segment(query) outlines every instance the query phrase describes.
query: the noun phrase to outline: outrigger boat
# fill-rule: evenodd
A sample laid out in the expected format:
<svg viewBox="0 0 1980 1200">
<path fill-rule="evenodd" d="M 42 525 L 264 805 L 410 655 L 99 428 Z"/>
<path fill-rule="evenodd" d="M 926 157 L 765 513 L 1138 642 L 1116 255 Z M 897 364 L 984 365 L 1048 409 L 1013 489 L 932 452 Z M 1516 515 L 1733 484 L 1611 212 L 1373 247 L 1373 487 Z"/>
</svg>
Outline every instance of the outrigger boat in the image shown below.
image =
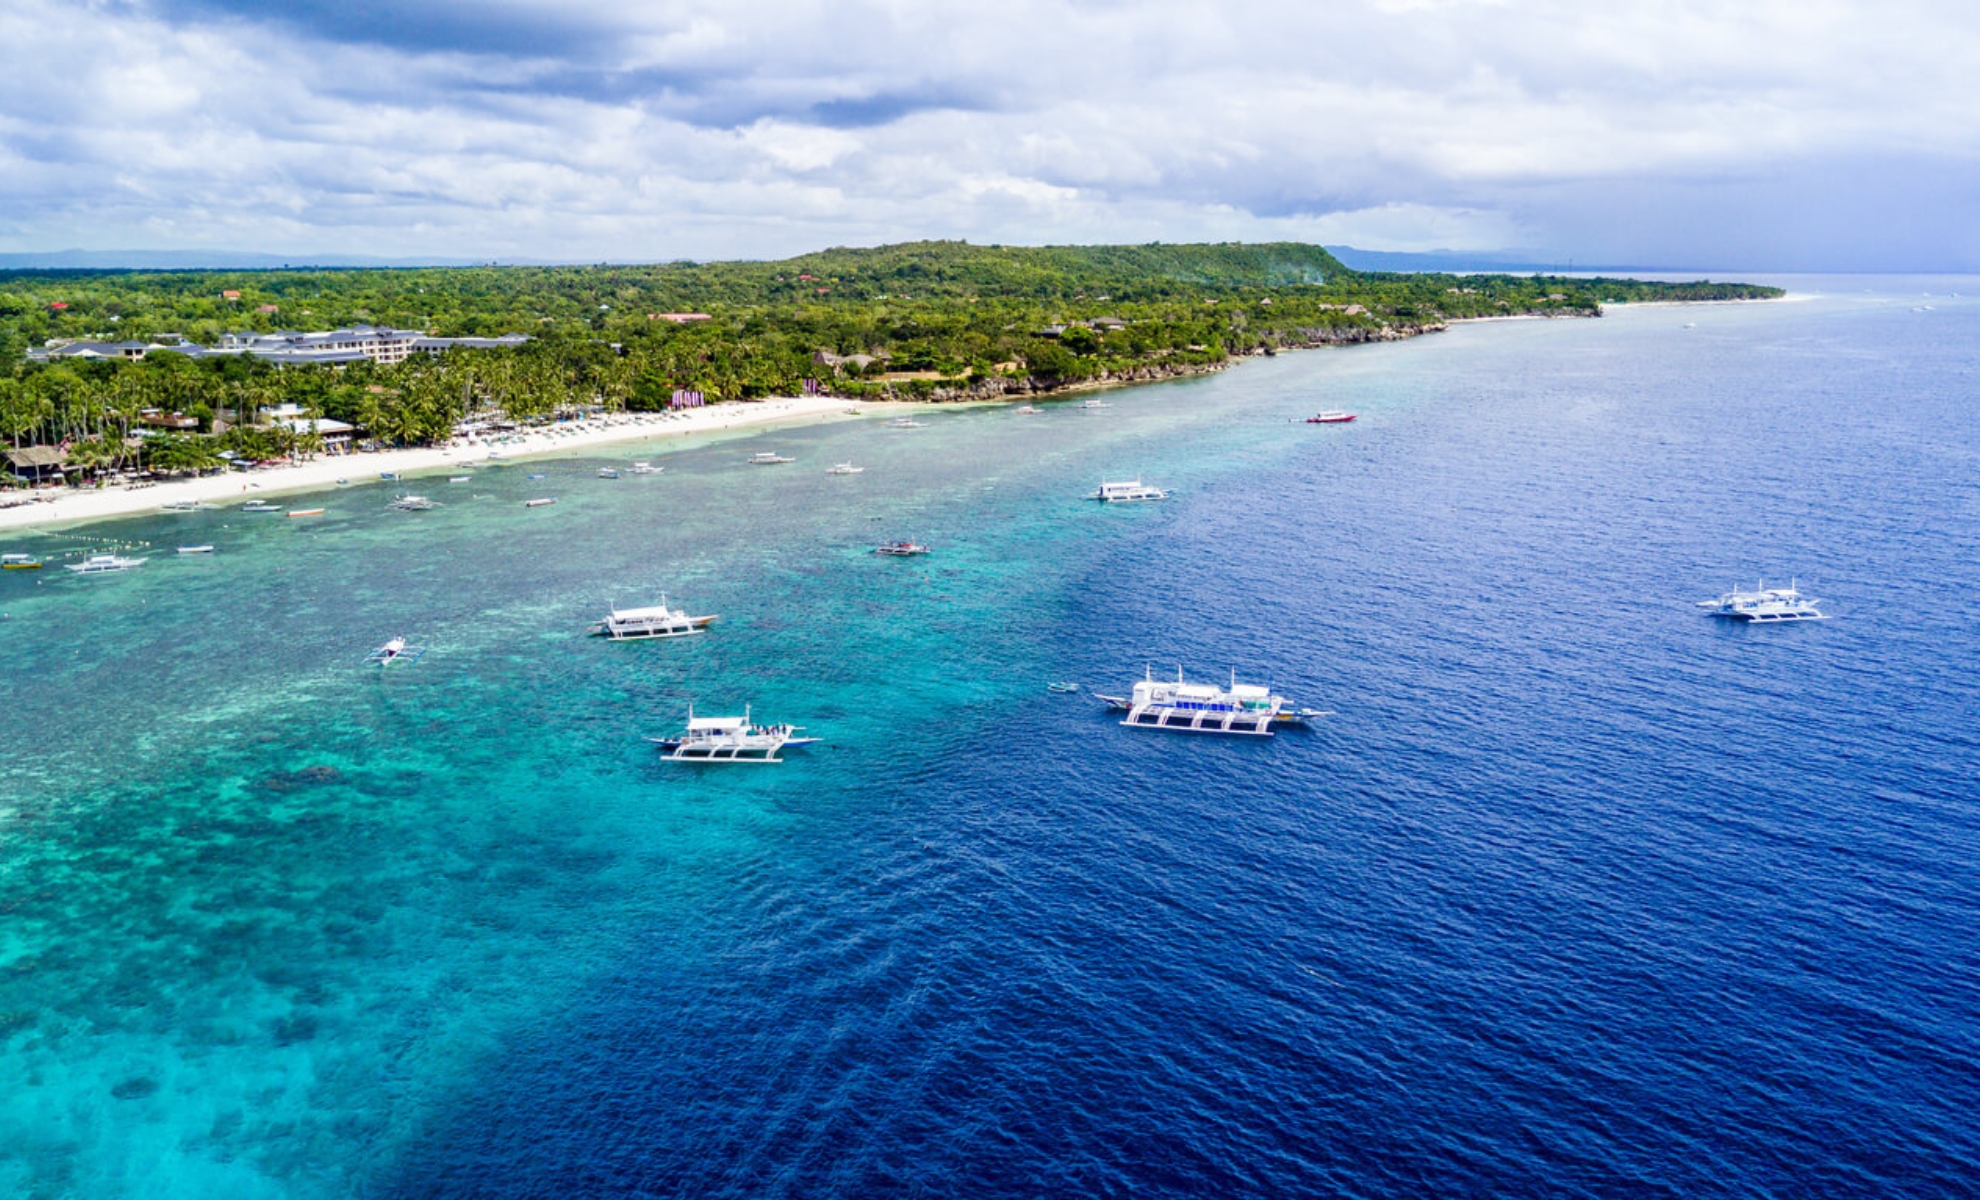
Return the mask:
<svg viewBox="0 0 1980 1200">
<path fill-rule="evenodd" d="M 1792 582 L 1789 588 L 1766 589 L 1763 581 L 1750 593 L 1736 589 L 1716 599 L 1698 602 L 1698 607 L 1709 610 L 1709 615 L 1730 618 L 1752 623 L 1776 623 L 1794 621 L 1829 619 L 1816 608 L 1822 601 L 1802 596 Z"/>
<path fill-rule="evenodd" d="M 617 479 L 621 477 L 620 473 L 617 469 L 608 467 L 601 467 L 597 473 L 599 478 L 610 479 Z"/>
<path fill-rule="evenodd" d="M 149 559 L 125 557 L 113 554 L 89 555 L 80 563 L 65 564 L 65 568 L 78 574 L 89 575 L 112 573 L 134 569 L 145 564 Z"/>
<path fill-rule="evenodd" d="M 210 544 L 183 546 L 177 548 L 177 553 L 181 555 L 191 555 L 210 554 L 214 552 L 214 546 Z"/>
<path fill-rule="evenodd" d="M 365 662 L 383 667 L 399 662 L 413 663 L 425 654 L 425 648 L 408 646 L 405 637 L 395 637 L 366 656 Z"/>
<path fill-rule="evenodd" d="M 881 555 L 899 557 L 908 557 L 928 554 L 932 551 L 925 545 L 912 540 L 885 543 L 876 547 L 873 552 Z"/>
<path fill-rule="evenodd" d="M 204 511 L 209 507 L 196 499 L 187 499 L 169 502 L 160 506 L 160 511 L 181 512 L 189 512 Z"/>
<path fill-rule="evenodd" d="M 767 726 L 753 725 L 747 706 L 743 717 L 695 717 L 690 705 L 687 728 L 680 736 L 665 738 L 647 738 L 663 752 L 666 761 L 721 763 L 775 763 L 783 761 L 777 754 L 786 747 L 801 747 L 816 743 L 820 739 L 796 736 L 801 727 L 787 724 Z"/>
<path fill-rule="evenodd" d="M 828 475 L 842 476 L 863 473 L 866 468 L 854 466 L 850 461 L 836 465 L 826 471 Z"/>
<path fill-rule="evenodd" d="M 747 461 L 753 465 L 769 465 L 790 463 L 796 460 L 792 457 L 780 455 L 773 451 L 763 451 L 753 454 Z"/>
<path fill-rule="evenodd" d="M 1047 691 L 1058 694 L 1073 694 L 1079 690 L 1077 682 L 1068 681 L 1047 682 Z"/>
<path fill-rule="evenodd" d="M 409 494 L 400 496 L 390 503 L 389 508 L 400 511 L 423 511 L 440 507 L 440 503 L 423 496 Z"/>
<path fill-rule="evenodd" d="M 281 506 L 265 501 L 255 500 L 242 505 L 239 511 L 254 513 L 273 513 L 282 511 Z"/>
<path fill-rule="evenodd" d="M 1098 489 L 1085 498 L 1105 503 L 1162 500 L 1170 497 L 1171 491 L 1143 484 L 1140 478 L 1123 481 L 1102 481 Z"/>
<path fill-rule="evenodd" d="M 664 592 L 660 605 L 611 611 L 606 618 L 591 627 L 591 634 L 615 640 L 635 640 L 686 636 L 701 633 L 719 616 L 693 616 L 684 611 L 668 608 Z"/>
<path fill-rule="evenodd" d="M 1126 713 L 1121 725 L 1177 731 L 1272 737 L 1275 726 L 1303 726 L 1311 719 L 1333 715 L 1329 712 L 1296 707 L 1267 687 L 1237 684 L 1234 673 L 1229 687 L 1186 683 L 1179 667 L 1176 681 L 1155 681 L 1149 671 L 1127 697 L 1094 694 L 1113 711 Z"/>
<path fill-rule="evenodd" d="M 45 563 L 31 555 L 14 553 L 10 554 L 0 555 L 0 569 L 11 570 L 28 570 L 41 569 Z"/>
<path fill-rule="evenodd" d="M 656 474 L 664 471 L 664 467 L 655 467 L 645 460 L 632 463 L 629 469 L 631 474 L 640 475 Z"/>
</svg>

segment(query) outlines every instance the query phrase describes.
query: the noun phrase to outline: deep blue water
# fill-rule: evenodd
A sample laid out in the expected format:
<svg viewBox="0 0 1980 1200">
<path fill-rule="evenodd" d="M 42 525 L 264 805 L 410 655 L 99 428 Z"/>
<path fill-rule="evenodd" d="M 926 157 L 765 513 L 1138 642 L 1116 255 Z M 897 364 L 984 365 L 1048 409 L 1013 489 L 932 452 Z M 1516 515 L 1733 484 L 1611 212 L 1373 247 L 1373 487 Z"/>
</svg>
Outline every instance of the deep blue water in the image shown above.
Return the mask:
<svg viewBox="0 0 1980 1200">
<path fill-rule="evenodd" d="M 916 432 L 859 421 L 620 454 L 668 462 L 664 476 L 595 481 L 596 459 L 482 471 L 433 514 L 387 514 L 378 487 L 329 493 L 321 524 L 164 516 L 15 541 L 55 551 L 98 539 L 219 544 L 211 561 L 161 559 L 124 579 L 0 579 L 10 689 L 0 739 L 0 1191 L 29 1196 L 1969 1195 L 1980 1188 L 1980 639 L 1965 599 L 1980 581 L 1980 302 L 1980 281 L 1826 280 L 1820 296 L 1777 304 L 1617 310 L 1601 321 L 1487 323 L 1395 345 L 1258 360 L 1213 378 L 1115 393 L 1108 411 L 936 413 Z M 1204 677 L 1235 669 L 1337 713 L 1313 732 L 1242 743 L 1121 730 L 1087 698 L 1047 694 L 1050 678 L 1112 690 L 1179 662 Z M 805 723 L 826 742 L 780 767 L 680 774 L 638 740 L 678 724 L 688 701 Z M 662 589 L 723 621 L 692 642 L 610 646 L 576 637 L 586 619 Z M 1713 623 L 1691 605 L 1738 582 L 1794 576 L 1836 620 L 1758 630 Z M 1077 499 L 1101 476 L 1136 471 L 1179 490 L 1169 504 L 1103 509 Z M 381 676 L 356 659 L 397 631 L 431 647 L 425 661 Z M 927 560 L 879 561 L 865 546 L 909 533 L 938 547 Z M 557 508 L 521 510 L 533 469 L 552 472 Z M 1290 423 L 1321 406 L 1361 412 L 1346 428 Z M 790 468 L 742 466 L 763 447 L 795 454 Z M 850 456 L 869 472 L 831 480 L 822 468 Z"/>
</svg>

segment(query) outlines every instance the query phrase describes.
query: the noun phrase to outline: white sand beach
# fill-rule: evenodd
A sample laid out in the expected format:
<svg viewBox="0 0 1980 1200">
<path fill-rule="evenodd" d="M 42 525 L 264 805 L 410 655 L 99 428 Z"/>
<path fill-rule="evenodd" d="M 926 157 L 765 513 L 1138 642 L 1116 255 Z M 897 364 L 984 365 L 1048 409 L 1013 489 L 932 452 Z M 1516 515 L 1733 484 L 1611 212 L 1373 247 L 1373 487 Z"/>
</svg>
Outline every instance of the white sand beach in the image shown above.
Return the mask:
<svg viewBox="0 0 1980 1200">
<path fill-rule="evenodd" d="M 303 463 L 133 487 L 61 488 L 37 493 L 41 500 L 0 509 L 0 530 L 88 521 L 156 511 L 164 505 L 185 501 L 223 503 L 333 487 L 339 479 L 376 480 L 380 472 L 445 474 L 488 462 L 492 452 L 505 460 L 588 451 L 608 444 L 708 433 L 768 424 L 812 422 L 871 407 L 834 397 L 794 397 L 721 404 L 672 414 L 634 413 L 562 423 L 502 439 L 458 441 L 442 447 L 322 456 Z M 0 503 L 21 498 L 28 493 L 0 491 Z"/>
</svg>

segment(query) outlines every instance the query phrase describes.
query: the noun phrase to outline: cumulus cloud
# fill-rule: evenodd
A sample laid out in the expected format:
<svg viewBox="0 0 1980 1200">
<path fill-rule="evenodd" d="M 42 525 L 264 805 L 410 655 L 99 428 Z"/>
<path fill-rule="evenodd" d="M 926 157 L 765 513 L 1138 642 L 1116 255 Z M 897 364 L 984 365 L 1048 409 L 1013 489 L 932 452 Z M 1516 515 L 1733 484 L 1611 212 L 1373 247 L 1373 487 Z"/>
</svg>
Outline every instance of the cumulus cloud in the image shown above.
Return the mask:
<svg viewBox="0 0 1980 1200">
<path fill-rule="evenodd" d="M 1980 22 L 1963 2 L 1723 0 L 1382 0 L 1110 3 L 1025 0 L 997 7 L 884 0 L 685 0 L 581 6 L 537 0 L 430 0 L 414 9 L 368 0 L 113 0 L 0 0 L 0 246 L 10 249 L 157 247 L 579 260 L 776 255 L 826 245 L 940 236 L 1011 242 L 1287 237 L 1386 249 L 1527 249 L 1559 259 L 1831 267 L 1839 231 L 1898 266 L 1976 266 L 1970 180 L 1980 159 L 1980 110 L 1964 100 L 1980 62 Z M 1865 220 L 1899 183 L 1936 200 L 1895 229 Z"/>
</svg>

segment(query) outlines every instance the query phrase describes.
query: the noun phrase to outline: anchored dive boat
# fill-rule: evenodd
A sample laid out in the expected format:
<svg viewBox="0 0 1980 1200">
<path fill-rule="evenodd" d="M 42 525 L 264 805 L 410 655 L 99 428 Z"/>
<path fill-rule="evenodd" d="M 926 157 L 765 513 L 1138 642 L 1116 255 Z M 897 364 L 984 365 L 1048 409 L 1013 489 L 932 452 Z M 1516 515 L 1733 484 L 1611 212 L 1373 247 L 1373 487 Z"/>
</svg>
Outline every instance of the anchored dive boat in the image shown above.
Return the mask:
<svg viewBox="0 0 1980 1200">
<path fill-rule="evenodd" d="M 1794 621 L 1829 619 L 1816 608 L 1822 601 L 1804 597 L 1792 582 L 1789 588 L 1766 589 L 1763 580 L 1754 591 L 1747 592 L 1736 589 L 1716 599 L 1698 602 L 1698 607 L 1709 610 L 1709 615 L 1734 619 L 1752 623 L 1776 623 Z"/>
<path fill-rule="evenodd" d="M 1150 673 L 1135 684 L 1129 697 L 1094 694 L 1113 711 L 1126 713 L 1121 725 L 1166 730 L 1271 737 L 1275 726 L 1303 726 L 1312 718 L 1330 716 L 1330 712 L 1295 707 L 1287 698 L 1263 686 L 1237 684 L 1234 673 L 1229 687 L 1186 683 L 1179 668 L 1175 681 L 1155 681 Z"/>
<path fill-rule="evenodd" d="M 113 573 L 134 569 L 145 564 L 149 559 L 126 557 L 113 554 L 89 555 L 80 563 L 65 564 L 66 569 L 79 574 L 90 575 Z"/>
<path fill-rule="evenodd" d="M 1086 497 L 1103 503 L 1162 500 L 1170 497 L 1171 491 L 1143 484 L 1140 478 L 1123 481 L 1102 481 L 1098 489 Z"/>
<path fill-rule="evenodd" d="M 690 705 L 687 729 L 676 737 L 647 738 L 661 750 L 666 761 L 720 763 L 780 763 L 779 751 L 789 747 L 800 747 L 817 743 L 818 738 L 797 736 L 801 727 L 787 724 L 765 726 L 753 724 L 748 709 L 739 717 L 695 717 Z"/>
<path fill-rule="evenodd" d="M 828 469 L 827 474 L 841 476 L 863 473 L 866 468 L 854 466 L 851 462 L 843 462 Z"/>
<path fill-rule="evenodd" d="M 685 611 L 668 608 L 664 592 L 660 605 L 621 610 L 613 609 L 606 618 L 591 627 L 591 634 L 615 640 L 635 640 L 686 636 L 704 632 L 718 615 L 692 616 Z"/>
</svg>

